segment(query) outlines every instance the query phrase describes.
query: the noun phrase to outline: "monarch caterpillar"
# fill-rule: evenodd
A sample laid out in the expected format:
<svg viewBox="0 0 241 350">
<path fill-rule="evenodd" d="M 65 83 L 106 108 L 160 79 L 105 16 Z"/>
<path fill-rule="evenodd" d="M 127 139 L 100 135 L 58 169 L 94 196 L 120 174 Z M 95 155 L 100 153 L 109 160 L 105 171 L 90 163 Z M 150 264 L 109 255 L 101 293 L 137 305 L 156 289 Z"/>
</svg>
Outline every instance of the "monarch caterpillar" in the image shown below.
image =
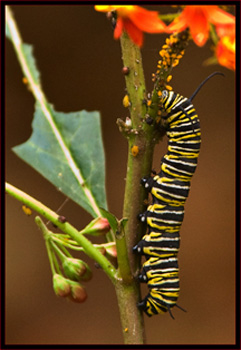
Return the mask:
<svg viewBox="0 0 241 350">
<path fill-rule="evenodd" d="M 161 313 L 169 312 L 171 317 L 174 318 L 170 309 L 176 306 L 185 311 L 181 307 L 176 304 L 180 292 L 179 279 L 179 269 L 177 256 L 180 245 L 180 239 L 179 234 L 184 215 L 184 205 L 189 193 L 191 179 L 195 171 L 201 143 L 201 135 L 199 119 L 193 106 L 192 101 L 203 85 L 213 76 L 219 74 L 224 75 L 219 72 L 214 72 L 203 81 L 189 99 L 171 91 L 163 90 L 161 97 L 161 101 L 164 109 L 167 115 L 163 117 L 166 128 L 166 133 L 168 137 L 168 150 L 161 161 L 161 171 L 153 177 L 141 179 L 141 184 L 152 194 L 153 200 L 153 204 L 149 206 L 145 212 L 139 216 L 140 220 L 147 223 L 147 232 L 142 238 L 140 242 L 133 248 L 133 252 L 145 255 L 146 259 L 142 272 L 139 276 L 139 282 L 147 282 L 149 293 L 137 306 L 149 316 Z"/>
</svg>

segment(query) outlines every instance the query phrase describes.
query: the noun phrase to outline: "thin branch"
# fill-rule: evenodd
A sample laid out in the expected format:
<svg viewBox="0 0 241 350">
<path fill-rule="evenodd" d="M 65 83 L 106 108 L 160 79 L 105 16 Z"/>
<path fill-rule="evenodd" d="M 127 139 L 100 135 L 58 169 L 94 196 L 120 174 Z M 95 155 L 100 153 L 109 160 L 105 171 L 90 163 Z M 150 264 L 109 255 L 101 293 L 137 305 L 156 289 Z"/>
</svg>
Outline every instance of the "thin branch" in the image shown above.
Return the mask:
<svg viewBox="0 0 241 350">
<path fill-rule="evenodd" d="M 87 255 L 95 260 L 103 269 L 114 284 L 116 280 L 116 270 L 114 266 L 101 254 L 99 250 L 95 248 L 91 242 L 84 236 L 79 234 L 79 231 L 70 224 L 68 222 L 62 223 L 58 220 L 58 214 L 57 214 L 46 206 L 32 197 L 28 195 L 24 192 L 11 185 L 6 182 L 6 192 L 16 199 L 20 201 L 29 207 L 37 212 L 44 217 L 49 220 L 55 225 L 60 228 L 63 232 L 67 234 L 81 246 L 83 247 L 84 251 Z"/>
</svg>

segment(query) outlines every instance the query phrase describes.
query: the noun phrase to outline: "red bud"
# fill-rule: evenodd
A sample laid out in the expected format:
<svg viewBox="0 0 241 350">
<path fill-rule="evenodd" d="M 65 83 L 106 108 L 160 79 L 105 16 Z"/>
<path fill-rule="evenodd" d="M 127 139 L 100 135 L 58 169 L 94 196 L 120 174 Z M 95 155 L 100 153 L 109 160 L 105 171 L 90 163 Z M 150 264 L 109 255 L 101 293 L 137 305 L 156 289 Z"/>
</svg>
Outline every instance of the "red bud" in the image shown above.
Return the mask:
<svg viewBox="0 0 241 350">
<path fill-rule="evenodd" d="M 76 282 L 72 282 L 71 285 L 71 293 L 68 298 L 72 301 L 79 303 L 81 303 L 85 301 L 87 297 L 87 294 L 84 287 L 80 284 Z"/>
<path fill-rule="evenodd" d="M 83 234 L 89 234 L 94 236 L 98 236 L 107 234 L 109 232 L 111 228 L 109 223 L 107 219 L 102 217 L 100 217 L 95 219 L 87 225 L 83 231 L 80 232 Z"/>
</svg>

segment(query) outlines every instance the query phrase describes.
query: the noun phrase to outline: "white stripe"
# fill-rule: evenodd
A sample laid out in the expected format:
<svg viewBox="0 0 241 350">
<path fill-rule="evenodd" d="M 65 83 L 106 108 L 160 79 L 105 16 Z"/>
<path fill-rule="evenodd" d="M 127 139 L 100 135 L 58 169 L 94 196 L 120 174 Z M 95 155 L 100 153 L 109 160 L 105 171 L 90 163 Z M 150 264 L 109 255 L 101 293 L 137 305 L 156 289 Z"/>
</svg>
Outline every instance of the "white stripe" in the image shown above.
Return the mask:
<svg viewBox="0 0 241 350">
<path fill-rule="evenodd" d="M 180 101 L 176 103 L 174 107 L 173 106 L 172 110 L 176 109 L 176 107 L 177 107 L 184 102 L 188 100 L 187 99 L 186 97 L 182 97 Z"/>
<path fill-rule="evenodd" d="M 169 192 L 167 192 L 155 187 L 153 187 L 156 191 L 157 192 L 162 193 L 175 198 L 186 199 L 186 198 L 187 197 L 178 195 L 174 194 L 170 194 Z"/>
<path fill-rule="evenodd" d="M 171 214 L 180 215 L 184 213 L 184 209 L 183 211 L 176 211 L 160 210 L 155 209 L 151 210 L 153 209 L 148 209 L 149 212 L 153 212 L 159 214 L 159 213 L 162 214 L 170 213 Z"/>
<path fill-rule="evenodd" d="M 178 169 L 170 165 L 166 164 L 165 164 L 168 169 L 174 170 L 178 172 L 183 173 L 183 174 L 193 176 L 193 173 L 188 172 L 183 170 Z"/>
<path fill-rule="evenodd" d="M 172 158 L 168 158 L 168 155 L 165 155 L 164 159 L 165 159 L 171 162 L 176 163 L 177 163 L 190 166 L 191 167 L 195 167 L 198 165 L 195 163 L 189 163 L 182 160 Z"/>
<path fill-rule="evenodd" d="M 164 186 L 178 189 L 182 189 L 186 190 L 190 189 L 190 186 L 179 186 L 177 185 L 164 182 L 159 183 L 157 180 L 158 183 Z"/>
<path fill-rule="evenodd" d="M 167 241 L 180 241 L 180 237 L 175 237 L 171 238 L 165 237 L 157 237 L 156 240 L 160 241 L 158 242 Z M 150 241 L 154 240 L 153 239 L 153 237 L 150 237 Z M 149 242 L 149 240 L 145 239 L 146 242 Z M 148 235 L 145 237 L 148 238 Z"/>
<path fill-rule="evenodd" d="M 198 152 L 199 150 L 187 148 L 185 148 L 178 146 L 173 145 L 172 147 L 170 144 L 170 148 L 174 149 L 178 149 L 182 151 L 186 151 L 188 154 L 188 151 L 195 153 L 195 151 Z"/>
</svg>

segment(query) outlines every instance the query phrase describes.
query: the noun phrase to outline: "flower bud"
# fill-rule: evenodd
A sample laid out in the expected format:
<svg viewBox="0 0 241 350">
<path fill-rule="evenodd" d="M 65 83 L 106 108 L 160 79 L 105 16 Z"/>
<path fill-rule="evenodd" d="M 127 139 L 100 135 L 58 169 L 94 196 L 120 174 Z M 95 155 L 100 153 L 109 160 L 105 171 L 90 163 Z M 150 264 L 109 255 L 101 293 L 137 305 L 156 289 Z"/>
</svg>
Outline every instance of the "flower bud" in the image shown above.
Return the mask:
<svg viewBox="0 0 241 350">
<path fill-rule="evenodd" d="M 73 258 L 66 258 L 62 264 L 65 275 L 70 279 L 74 281 L 79 281 L 81 277 L 82 276 L 86 273 L 87 269 L 87 265 L 81 260 Z"/>
<path fill-rule="evenodd" d="M 56 295 L 61 297 L 65 297 L 69 295 L 71 291 L 71 288 L 69 282 L 64 277 L 57 273 L 53 275 L 53 288 L 55 292 Z"/>
<path fill-rule="evenodd" d="M 71 292 L 69 296 L 68 297 L 70 300 L 79 303 L 81 303 L 85 301 L 87 297 L 87 294 L 85 288 L 80 284 L 76 282 L 72 282 L 71 280 Z"/>
<path fill-rule="evenodd" d="M 83 234 L 89 234 L 95 236 L 99 236 L 107 234 L 110 230 L 110 225 L 107 219 L 102 217 L 99 217 L 90 222 L 90 224 L 86 226 L 84 230 L 80 232 Z"/>
<path fill-rule="evenodd" d="M 107 254 L 106 253 L 106 251 L 105 247 L 102 247 L 98 248 L 99 252 L 103 255 Z"/>
<path fill-rule="evenodd" d="M 110 247 L 106 247 L 106 249 L 107 255 L 112 257 L 115 258 L 117 257 L 117 253 L 116 246 L 114 245 Z"/>
<path fill-rule="evenodd" d="M 117 266 L 117 253 L 116 246 L 114 245 L 110 247 L 106 247 L 106 256 L 109 261 L 115 266 Z"/>
<path fill-rule="evenodd" d="M 89 281 L 92 277 L 92 272 L 89 266 L 84 262 L 83 262 L 85 265 L 86 269 L 83 275 L 80 276 L 80 280 L 83 281 Z"/>
</svg>

